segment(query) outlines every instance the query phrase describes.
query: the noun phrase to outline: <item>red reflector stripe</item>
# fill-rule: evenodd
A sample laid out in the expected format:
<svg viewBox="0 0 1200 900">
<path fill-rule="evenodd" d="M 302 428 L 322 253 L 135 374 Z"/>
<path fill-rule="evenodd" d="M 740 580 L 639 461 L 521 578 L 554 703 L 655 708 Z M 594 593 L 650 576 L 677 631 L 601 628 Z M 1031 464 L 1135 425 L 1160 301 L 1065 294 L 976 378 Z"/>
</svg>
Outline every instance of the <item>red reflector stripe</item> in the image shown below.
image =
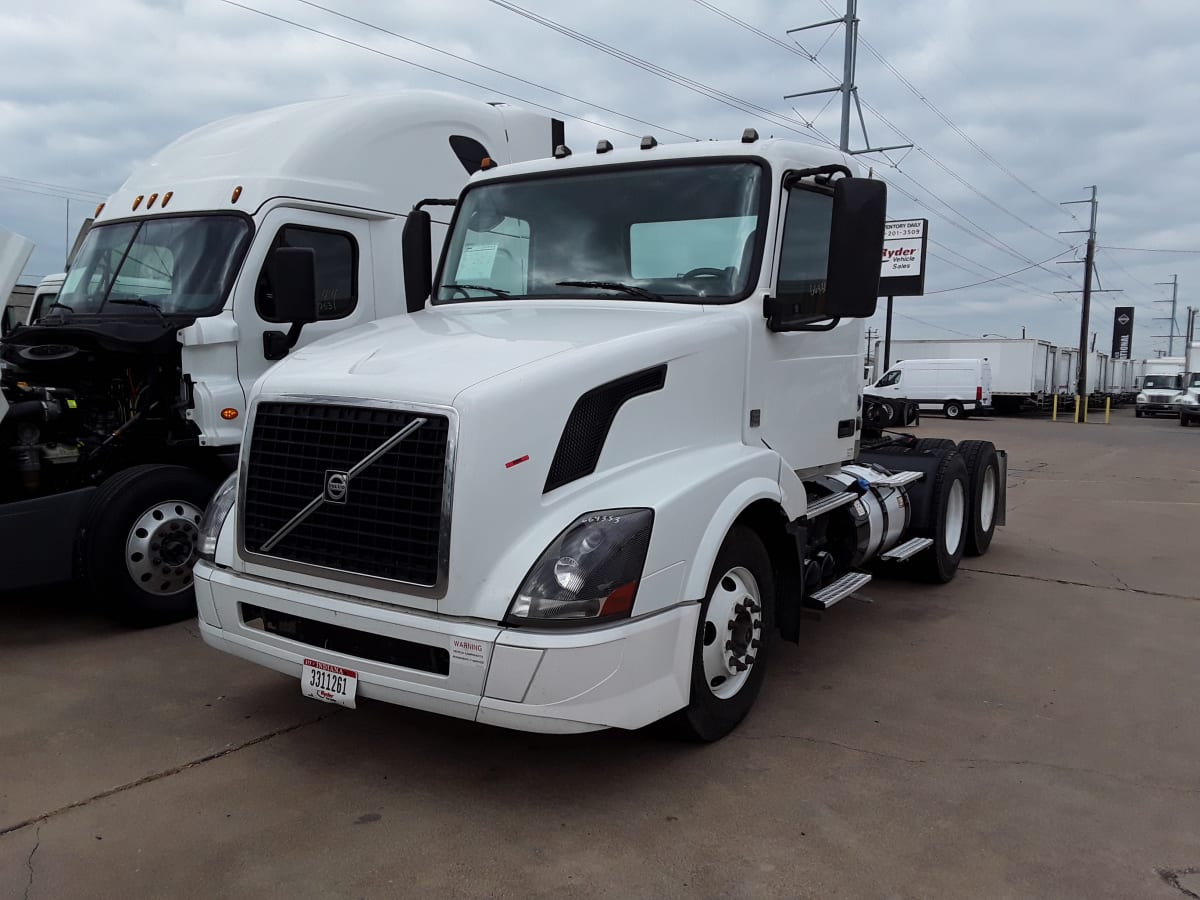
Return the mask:
<svg viewBox="0 0 1200 900">
<path fill-rule="evenodd" d="M 527 454 L 523 456 L 505 463 L 505 468 L 508 469 L 527 461 L 530 459 L 530 456 Z"/>
</svg>

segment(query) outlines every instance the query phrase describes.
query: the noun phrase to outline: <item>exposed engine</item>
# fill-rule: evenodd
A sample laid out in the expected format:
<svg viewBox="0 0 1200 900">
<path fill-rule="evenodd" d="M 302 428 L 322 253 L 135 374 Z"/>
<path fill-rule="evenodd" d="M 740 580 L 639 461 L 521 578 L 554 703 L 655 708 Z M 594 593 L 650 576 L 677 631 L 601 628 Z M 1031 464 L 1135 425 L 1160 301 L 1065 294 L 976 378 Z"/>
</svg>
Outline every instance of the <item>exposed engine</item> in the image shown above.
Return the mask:
<svg viewBox="0 0 1200 900">
<path fill-rule="evenodd" d="M 154 331 L 104 328 L 65 325 L 17 329 L 0 344 L 0 387 L 8 407 L 0 422 L 0 501 L 18 500 L 94 484 L 110 471 L 128 464 L 155 446 L 184 441 L 194 432 L 181 414 L 189 399 L 181 394 L 178 346 L 173 342 L 174 330 L 152 326 Z"/>
</svg>

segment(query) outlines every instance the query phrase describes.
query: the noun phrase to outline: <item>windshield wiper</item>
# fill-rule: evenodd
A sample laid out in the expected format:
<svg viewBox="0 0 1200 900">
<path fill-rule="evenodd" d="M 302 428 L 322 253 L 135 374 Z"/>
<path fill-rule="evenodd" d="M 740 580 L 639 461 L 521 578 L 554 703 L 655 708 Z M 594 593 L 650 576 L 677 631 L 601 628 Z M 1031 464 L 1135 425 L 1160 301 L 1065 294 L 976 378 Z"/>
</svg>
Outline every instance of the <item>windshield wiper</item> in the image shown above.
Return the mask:
<svg viewBox="0 0 1200 900">
<path fill-rule="evenodd" d="M 556 282 L 556 286 L 588 287 L 616 291 L 644 299 L 665 299 L 663 296 L 640 287 L 613 281 L 580 281 L 569 280 Z"/>
<path fill-rule="evenodd" d="M 71 313 L 74 313 L 74 309 L 70 306 L 59 302 L 52 302 L 45 308 L 48 310 L 56 308 L 64 309 Z"/>
<path fill-rule="evenodd" d="M 143 298 L 131 298 L 109 299 L 107 303 L 122 305 L 131 305 L 153 309 L 160 319 L 165 323 L 166 319 L 160 306 Z"/>
<path fill-rule="evenodd" d="M 457 283 L 441 284 L 442 288 L 450 289 L 477 290 L 487 291 L 492 293 L 497 296 L 508 296 L 511 292 L 507 290 L 489 286 L 482 285 Z"/>
</svg>

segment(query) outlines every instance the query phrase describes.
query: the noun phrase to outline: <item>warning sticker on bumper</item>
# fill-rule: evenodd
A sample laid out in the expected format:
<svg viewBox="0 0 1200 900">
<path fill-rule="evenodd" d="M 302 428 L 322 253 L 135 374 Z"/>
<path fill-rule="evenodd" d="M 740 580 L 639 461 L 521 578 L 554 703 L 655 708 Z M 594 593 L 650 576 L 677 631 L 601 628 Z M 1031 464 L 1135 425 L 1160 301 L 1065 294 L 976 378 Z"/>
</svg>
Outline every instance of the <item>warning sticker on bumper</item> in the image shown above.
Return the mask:
<svg viewBox="0 0 1200 900">
<path fill-rule="evenodd" d="M 453 663 L 478 667 L 484 667 L 486 663 L 486 653 L 484 644 L 473 641 L 458 639 L 454 639 L 451 651 L 451 659 Z"/>
</svg>

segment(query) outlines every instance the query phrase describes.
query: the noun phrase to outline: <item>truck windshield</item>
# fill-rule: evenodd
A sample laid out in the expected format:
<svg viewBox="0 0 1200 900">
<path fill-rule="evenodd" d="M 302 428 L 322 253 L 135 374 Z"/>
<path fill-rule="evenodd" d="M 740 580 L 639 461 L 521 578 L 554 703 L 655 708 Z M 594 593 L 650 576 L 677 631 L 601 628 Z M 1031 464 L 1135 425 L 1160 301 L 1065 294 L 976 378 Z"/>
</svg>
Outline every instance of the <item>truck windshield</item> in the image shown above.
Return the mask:
<svg viewBox="0 0 1200 900">
<path fill-rule="evenodd" d="M 56 300 L 74 315 L 103 313 L 136 313 L 135 306 L 153 305 L 165 314 L 206 315 L 218 312 L 232 283 L 249 242 L 250 228 L 247 220 L 234 214 L 166 217 L 95 226 L 88 232 Z"/>
<path fill-rule="evenodd" d="M 705 303 L 739 300 L 753 287 L 752 272 L 760 223 L 765 219 L 765 179 L 761 166 L 751 161 L 646 167 L 484 183 L 466 191 L 447 248 L 435 302 L 504 299 L 595 297 Z"/>
<path fill-rule="evenodd" d="M 1178 390 L 1180 387 L 1180 381 L 1179 376 L 1173 375 L 1148 375 L 1144 377 L 1143 388 L 1148 389 L 1163 389 Z"/>
</svg>

